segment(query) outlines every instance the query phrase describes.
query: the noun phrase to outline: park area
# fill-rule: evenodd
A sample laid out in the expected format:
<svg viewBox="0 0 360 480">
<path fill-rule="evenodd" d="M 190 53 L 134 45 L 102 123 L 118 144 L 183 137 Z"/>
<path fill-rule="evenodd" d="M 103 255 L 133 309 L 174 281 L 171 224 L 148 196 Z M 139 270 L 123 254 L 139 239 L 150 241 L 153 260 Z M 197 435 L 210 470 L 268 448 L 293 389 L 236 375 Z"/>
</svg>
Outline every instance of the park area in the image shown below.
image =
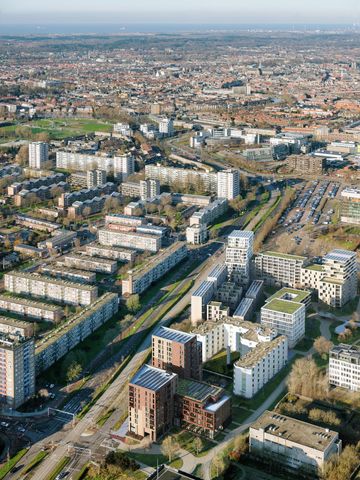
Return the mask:
<svg viewBox="0 0 360 480">
<path fill-rule="evenodd" d="M 70 118 L 59 118 L 39 119 L 26 123 L 16 124 L 0 127 L 0 144 L 8 142 L 26 139 L 31 140 L 36 139 L 36 135 L 41 134 L 48 134 L 50 140 L 61 140 L 65 138 L 79 136 L 93 133 L 97 131 L 102 132 L 111 132 L 113 128 L 113 124 L 100 121 L 90 118 Z"/>
</svg>

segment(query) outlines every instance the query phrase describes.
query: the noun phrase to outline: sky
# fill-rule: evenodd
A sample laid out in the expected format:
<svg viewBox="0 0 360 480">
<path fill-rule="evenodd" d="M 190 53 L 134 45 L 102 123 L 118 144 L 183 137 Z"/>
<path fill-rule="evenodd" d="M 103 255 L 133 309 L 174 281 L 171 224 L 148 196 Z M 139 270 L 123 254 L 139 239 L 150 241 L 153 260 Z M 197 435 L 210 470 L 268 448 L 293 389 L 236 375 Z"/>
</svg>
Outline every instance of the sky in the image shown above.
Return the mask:
<svg viewBox="0 0 360 480">
<path fill-rule="evenodd" d="M 203 0 L 59 0 L 0 0 L 0 21 L 1 25 L 12 24 L 20 24 L 99 23 L 143 23 L 226 24 L 308 24 L 347 24 L 360 23 L 360 0 Z"/>
</svg>

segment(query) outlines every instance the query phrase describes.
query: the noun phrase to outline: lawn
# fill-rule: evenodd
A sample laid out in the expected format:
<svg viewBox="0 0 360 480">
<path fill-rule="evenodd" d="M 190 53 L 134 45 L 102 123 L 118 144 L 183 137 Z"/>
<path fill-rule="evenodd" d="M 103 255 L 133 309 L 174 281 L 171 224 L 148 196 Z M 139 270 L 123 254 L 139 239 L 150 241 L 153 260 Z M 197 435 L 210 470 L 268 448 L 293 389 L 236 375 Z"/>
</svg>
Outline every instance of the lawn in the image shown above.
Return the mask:
<svg viewBox="0 0 360 480">
<path fill-rule="evenodd" d="M 7 461 L 0 469 L 0 479 L 3 479 L 10 471 L 20 460 L 25 454 L 27 451 L 27 449 L 22 449 L 14 456 Z"/>
<path fill-rule="evenodd" d="M 232 418 L 233 422 L 235 422 L 239 424 L 242 424 L 252 413 L 253 412 L 249 410 L 244 408 L 233 406 L 232 409 Z"/>
<path fill-rule="evenodd" d="M 198 454 L 197 453 L 194 443 L 195 438 L 198 438 L 192 433 L 187 431 L 183 431 L 176 435 L 176 439 L 178 442 L 181 448 L 195 455 L 200 457 L 207 454 L 208 450 L 214 447 L 216 444 L 210 440 L 201 437 L 202 447 Z"/>
<path fill-rule="evenodd" d="M 48 454 L 48 452 L 43 450 L 41 450 L 33 459 L 31 462 L 29 462 L 21 472 L 22 475 L 25 475 L 39 465 Z"/>
<path fill-rule="evenodd" d="M 71 458 L 69 457 L 63 457 L 58 463 L 54 469 L 46 478 L 46 480 L 55 480 L 56 478 L 69 462 L 70 462 Z"/>
<path fill-rule="evenodd" d="M 305 337 L 295 346 L 295 350 L 301 351 L 302 352 L 306 352 L 312 348 L 315 339 L 321 336 L 321 332 L 320 328 L 321 322 L 318 318 L 311 317 L 307 317 L 305 321 Z"/>
<path fill-rule="evenodd" d="M 142 464 L 143 464 L 147 465 L 151 467 L 155 467 L 158 465 L 164 464 L 168 462 L 168 461 L 167 457 L 161 454 L 149 454 L 133 452 L 125 452 L 129 457 Z"/>
<path fill-rule="evenodd" d="M 226 350 L 222 350 L 203 365 L 203 368 L 210 371 L 231 376 L 233 371 L 233 363 L 238 360 L 240 356 L 238 352 L 231 352 L 230 366 L 227 365 L 227 354 Z"/>
</svg>

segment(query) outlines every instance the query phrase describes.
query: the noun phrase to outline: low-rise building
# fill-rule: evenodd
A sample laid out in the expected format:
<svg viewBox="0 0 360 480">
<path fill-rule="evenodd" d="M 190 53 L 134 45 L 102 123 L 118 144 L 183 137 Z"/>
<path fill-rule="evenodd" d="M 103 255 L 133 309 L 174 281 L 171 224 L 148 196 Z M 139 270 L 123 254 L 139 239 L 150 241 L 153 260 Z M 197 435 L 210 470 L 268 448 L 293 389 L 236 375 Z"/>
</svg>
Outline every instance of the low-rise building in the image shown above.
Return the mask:
<svg viewBox="0 0 360 480">
<path fill-rule="evenodd" d="M 113 246 L 124 247 L 144 251 L 158 252 L 161 247 L 161 238 L 157 235 L 151 235 L 135 232 L 129 232 L 119 231 L 113 230 L 109 228 L 105 228 L 98 231 L 98 240 L 101 245 L 109 246 Z"/>
<path fill-rule="evenodd" d="M 72 282 L 87 283 L 95 283 L 96 279 L 96 273 L 89 271 L 75 269 L 69 268 L 64 268 L 60 265 L 58 266 L 48 265 L 44 267 L 41 267 L 41 273 L 48 275 L 55 278 L 67 280 Z M 86 268 L 85 266 L 82 268 Z"/>
<path fill-rule="evenodd" d="M 112 274 L 117 271 L 117 261 L 101 258 L 95 258 L 91 256 L 84 255 L 78 254 L 69 254 L 61 258 L 62 263 L 67 267 L 81 268 L 92 272 Z"/>
<path fill-rule="evenodd" d="M 334 455 L 338 456 L 341 452 L 342 448 L 342 444 L 337 432 L 273 412 L 269 411 L 265 411 L 250 427 L 249 434 L 249 450 L 252 455 L 261 457 L 262 461 L 267 460 L 270 462 L 279 463 L 283 466 L 295 471 L 302 469 L 308 470 L 316 475 L 319 469 Z"/>
<path fill-rule="evenodd" d="M 86 245 L 85 249 L 87 255 L 98 257 L 113 259 L 113 260 L 125 262 L 133 262 L 136 256 L 136 252 L 135 250 L 116 247 L 114 246 L 110 247 L 98 244 L 99 243 L 93 243 Z"/>
</svg>

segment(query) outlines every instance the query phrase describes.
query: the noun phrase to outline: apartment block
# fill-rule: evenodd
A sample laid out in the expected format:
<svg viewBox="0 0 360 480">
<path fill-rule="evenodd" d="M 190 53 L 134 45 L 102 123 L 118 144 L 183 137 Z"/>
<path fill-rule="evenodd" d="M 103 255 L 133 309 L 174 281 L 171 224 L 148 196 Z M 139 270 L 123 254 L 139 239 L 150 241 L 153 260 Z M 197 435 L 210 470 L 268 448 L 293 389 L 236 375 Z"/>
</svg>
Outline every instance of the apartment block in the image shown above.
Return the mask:
<svg viewBox="0 0 360 480">
<path fill-rule="evenodd" d="M 155 179 L 148 179 L 144 180 L 140 180 L 140 199 L 144 201 L 151 199 L 152 199 L 157 196 L 160 195 L 160 181 Z"/>
<path fill-rule="evenodd" d="M 7 317 L 0 315 L 0 334 L 7 334 L 19 337 L 27 338 L 34 335 L 34 324 L 25 321 Z"/>
<path fill-rule="evenodd" d="M 338 456 L 341 452 L 342 448 L 342 444 L 337 432 L 273 412 L 269 411 L 265 411 L 250 427 L 249 434 L 249 449 L 251 454 L 255 456 L 259 456 L 263 461 L 267 459 L 271 462 L 277 463 L 295 472 L 300 468 L 307 470 L 315 474 L 323 467 L 324 463 L 334 455 Z"/>
<path fill-rule="evenodd" d="M 61 261 L 66 267 L 75 268 L 81 268 L 93 272 L 108 274 L 114 274 L 117 270 L 117 262 L 113 260 L 106 259 L 100 258 L 95 258 L 90 256 L 78 254 L 69 254 L 62 257 Z"/>
<path fill-rule="evenodd" d="M 128 407 L 129 417 L 129 433 L 141 438 L 148 436 L 151 441 L 157 441 L 170 429 L 173 424 L 174 414 L 174 398 L 178 381 L 177 374 L 169 372 L 144 364 L 129 382 L 129 403 Z"/>
<path fill-rule="evenodd" d="M 203 320 L 206 319 L 206 306 L 211 300 L 215 292 L 215 283 L 211 281 L 204 281 L 192 292 L 191 299 L 191 321 L 192 325 L 196 325 Z"/>
<path fill-rule="evenodd" d="M 79 313 L 71 317 L 67 323 L 60 326 L 37 341 L 35 352 L 36 371 L 38 375 L 59 360 L 77 345 L 85 339 L 118 312 L 118 295 L 111 293 L 106 293 L 94 301 Z"/>
<path fill-rule="evenodd" d="M 64 317 L 63 309 L 61 307 L 25 299 L 20 297 L 0 295 L 0 310 L 21 315 L 25 317 L 57 323 Z"/>
<path fill-rule="evenodd" d="M 103 195 L 108 195 L 116 191 L 116 184 L 110 182 L 89 188 L 71 192 L 67 192 L 61 195 L 58 200 L 58 208 L 68 208 L 76 202 L 85 202 L 86 200 L 90 200 L 96 197 L 100 197 Z"/>
<path fill-rule="evenodd" d="M 62 280 L 58 280 L 32 273 L 12 271 L 4 275 L 4 282 L 6 290 L 13 293 L 29 295 L 74 305 L 86 306 L 91 304 L 97 299 L 98 291 L 96 286 L 84 285 L 72 282 L 67 282 Z"/>
<path fill-rule="evenodd" d="M 284 254 L 276 252 L 267 251 L 259 254 L 255 258 L 255 274 L 257 278 L 264 281 L 266 285 L 275 286 L 284 286 L 296 288 L 301 286 L 301 270 L 308 262 L 306 257 L 299 256 L 288 254 Z"/>
<path fill-rule="evenodd" d="M 163 276 L 170 270 L 182 261 L 188 254 L 185 242 L 177 242 L 157 254 L 157 255 L 147 260 L 146 264 L 138 269 L 135 269 L 128 272 L 127 278 L 122 280 L 122 293 L 131 295 L 132 294 L 141 293 L 146 290 L 149 286 Z"/>
<path fill-rule="evenodd" d="M 228 269 L 229 279 L 238 284 L 247 286 L 250 280 L 251 270 L 251 261 L 253 254 L 253 249 L 254 233 L 251 231 L 245 231 L 235 230 L 229 235 L 226 250 L 226 258 L 225 263 Z"/>
<path fill-rule="evenodd" d="M 158 252 L 161 247 L 161 238 L 157 235 L 149 235 L 141 233 L 135 232 L 116 231 L 109 228 L 98 229 L 98 240 L 101 245 L 110 246 L 124 247 L 137 250 L 147 251 L 154 252 Z"/>
<path fill-rule="evenodd" d="M 13 196 L 17 194 L 23 190 L 27 190 L 29 191 L 33 189 L 38 189 L 41 187 L 48 187 L 66 181 L 66 176 L 61 173 L 55 173 L 57 174 L 52 174 L 45 177 L 33 178 L 26 180 L 22 182 L 18 182 L 14 183 L 7 187 L 7 196 Z"/>
<path fill-rule="evenodd" d="M 43 168 L 45 163 L 49 161 L 48 148 L 48 144 L 45 142 L 29 142 L 29 168 L 39 169 Z"/>
<path fill-rule="evenodd" d="M 87 255 L 92 256 L 112 259 L 117 261 L 128 262 L 134 262 L 136 255 L 136 251 L 134 250 L 116 247 L 113 246 L 111 247 L 104 246 L 97 243 L 93 243 L 86 245 L 85 250 Z"/>
<path fill-rule="evenodd" d="M 287 158 L 287 163 L 290 169 L 296 172 L 302 173 L 305 172 L 315 175 L 322 175 L 324 172 L 326 164 L 325 158 L 317 157 L 309 155 L 294 155 Z"/>
<path fill-rule="evenodd" d="M 99 213 L 106 207 L 107 202 L 113 200 L 119 202 L 121 199 L 121 194 L 117 192 L 112 192 L 112 193 L 104 195 L 100 197 L 94 197 L 94 198 L 82 201 L 74 201 L 68 209 L 68 218 L 72 219 L 76 219 L 81 216 L 86 217 Z"/>
<path fill-rule="evenodd" d="M 202 362 L 201 345 L 198 341 L 196 335 L 183 332 L 162 326 L 152 335 L 152 365 L 163 370 L 170 371 L 177 374 L 181 378 L 198 380 L 202 380 Z"/>
<path fill-rule="evenodd" d="M 107 175 L 106 170 L 96 169 L 94 170 L 88 170 L 86 173 L 86 180 L 87 188 L 90 188 L 103 185 L 106 184 L 107 180 Z"/>
<path fill-rule="evenodd" d="M 288 359 L 288 341 L 286 336 L 282 335 L 268 342 L 262 342 L 234 363 L 234 386 L 233 390 L 235 395 L 239 395 L 246 398 L 251 398 L 269 381 L 284 367 Z"/>
<path fill-rule="evenodd" d="M 194 226 L 190 226 L 186 228 L 186 239 L 187 243 L 194 245 L 199 245 L 207 242 L 208 236 L 208 231 L 205 225 L 195 225 Z"/>
<path fill-rule="evenodd" d="M 175 425 L 187 428 L 195 429 L 199 429 L 210 438 L 214 438 L 215 434 L 224 429 L 231 415 L 231 397 L 220 387 L 201 382 L 179 378 L 176 390 L 175 405 Z"/>
<path fill-rule="evenodd" d="M 125 197 L 136 198 L 140 198 L 140 191 L 141 193 L 140 187 L 140 183 L 127 181 L 128 182 L 125 182 L 121 183 L 120 188 L 121 194 Z"/>
<path fill-rule="evenodd" d="M 189 222 L 190 227 L 197 226 L 202 226 L 200 225 L 206 226 L 211 223 L 217 218 L 224 214 L 228 208 L 228 202 L 226 198 L 221 198 L 215 200 L 200 210 L 196 212 L 190 217 Z"/>
<path fill-rule="evenodd" d="M 340 207 L 341 209 L 340 216 L 341 214 L 341 222 L 348 224 L 360 225 L 360 188 L 345 188 L 341 193 L 341 199 L 342 199 Z"/>
<path fill-rule="evenodd" d="M 175 185 L 186 186 L 189 184 L 203 185 L 204 189 L 214 193 L 217 192 L 217 173 L 209 173 L 197 171 L 189 169 L 181 168 L 167 167 L 155 165 L 145 165 L 145 177 L 152 179 L 159 180 L 161 185 Z"/>
<path fill-rule="evenodd" d="M 215 296 L 216 300 L 221 302 L 230 308 L 232 311 L 235 310 L 241 298 L 243 289 L 240 286 L 233 282 L 223 282 L 217 289 Z"/>
<path fill-rule="evenodd" d="M 293 301 L 277 299 L 277 298 L 265 304 L 261 309 L 261 325 L 274 329 L 280 334 L 288 336 L 289 348 L 294 348 L 297 343 L 305 336 L 305 317 L 306 309 L 304 304 Z"/>
<path fill-rule="evenodd" d="M 238 170 L 231 169 L 227 170 L 219 171 L 217 175 L 217 198 L 225 198 L 231 200 L 237 197 L 240 193 L 240 174 Z"/>
<path fill-rule="evenodd" d="M 63 169 L 82 171 L 92 170 L 96 169 L 105 170 L 107 174 L 113 173 L 115 178 L 120 181 L 124 181 L 130 175 L 134 173 L 135 163 L 134 157 L 130 154 L 125 154 L 120 156 L 108 157 L 97 155 L 91 155 L 62 151 L 56 152 L 56 167 Z"/>
<path fill-rule="evenodd" d="M 69 268 L 63 268 L 60 263 L 59 266 L 54 266 L 50 264 L 44 267 L 41 267 L 41 273 L 56 278 L 66 280 L 73 282 L 84 283 L 96 283 L 96 273 L 89 271 L 82 270 Z"/>
<path fill-rule="evenodd" d="M 0 402 L 6 407 L 16 409 L 35 394 L 35 379 L 34 356 L 34 338 L 25 338 L 18 335 L 3 334 L 0 334 Z"/>
<path fill-rule="evenodd" d="M 16 214 L 15 219 L 16 224 L 21 225 L 28 228 L 41 231 L 52 232 L 56 230 L 60 229 L 60 225 L 54 222 L 47 221 L 26 215 Z M 76 237 L 76 232 L 75 235 Z"/>
<path fill-rule="evenodd" d="M 335 386 L 341 387 L 351 391 L 360 392 L 360 347 L 355 345 L 340 344 L 332 347 L 329 356 L 329 384 Z"/>
</svg>

